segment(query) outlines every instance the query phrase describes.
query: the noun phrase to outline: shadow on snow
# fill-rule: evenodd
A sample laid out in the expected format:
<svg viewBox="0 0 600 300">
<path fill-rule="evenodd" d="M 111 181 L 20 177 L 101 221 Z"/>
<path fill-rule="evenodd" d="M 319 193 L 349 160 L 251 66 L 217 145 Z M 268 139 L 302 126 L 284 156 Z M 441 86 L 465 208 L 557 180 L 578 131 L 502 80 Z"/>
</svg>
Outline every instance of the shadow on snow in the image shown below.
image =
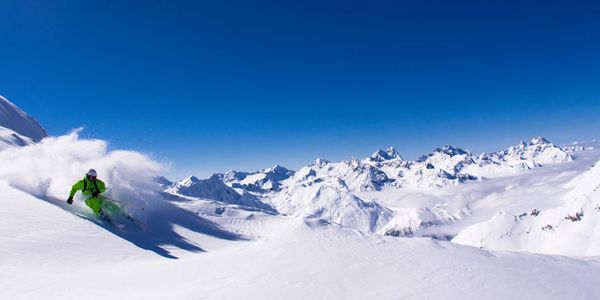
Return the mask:
<svg viewBox="0 0 600 300">
<path fill-rule="evenodd" d="M 240 240 L 248 240 L 241 235 L 227 231 L 219 227 L 219 225 L 194 213 L 176 206 L 166 201 L 155 201 L 151 207 L 145 207 L 148 222 L 144 224 L 144 229 L 141 229 L 132 223 L 128 224 L 124 229 L 120 229 L 112 225 L 102 222 L 97 219 L 90 213 L 82 213 L 62 200 L 47 198 L 40 198 L 45 201 L 77 215 L 94 223 L 108 231 L 132 243 L 138 247 L 147 250 L 152 251 L 161 256 L 172 259 L 178 259 L 166 248 L 173 247 L 192 252 L 207 252 L 200 247 L 179 234 L 175 230 L 175 225 L 197 233 L 202 234 L 216 238 L 233 241 Z"/>
</svg>

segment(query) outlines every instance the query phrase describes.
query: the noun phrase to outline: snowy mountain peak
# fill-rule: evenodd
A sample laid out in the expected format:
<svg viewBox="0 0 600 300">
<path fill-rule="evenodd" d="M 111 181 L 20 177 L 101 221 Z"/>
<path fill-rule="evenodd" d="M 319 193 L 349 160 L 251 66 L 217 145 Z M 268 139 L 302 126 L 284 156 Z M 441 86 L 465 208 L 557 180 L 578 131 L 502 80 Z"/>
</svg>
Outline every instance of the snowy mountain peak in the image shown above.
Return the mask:
<svg viewBox="0 0 600 300">
<path fill-rule="evenodd" d="M 539 136 L 538 137 L 532 138 L 530 141 L 530 145 L 540 145 L 551 144 L 548 140 L 543 137 Z"/>
<path fill-rule="evenodd" d="M 165 192 L 178 196 L 182 196 L 196 198 L 213 200 L 228 204 L 240 205 L 250 208 L 258 209 L 271 212 L 275 210 L 268 205 L 258 200 L 254 197 L 241 194 L 223 182 L 223 178 L 222 174 L 215 174 L 207 179 L 199 179 L 195 176 L 191 176 L 180 181 L 174 184 L 165 190 Z"/>
<path fill-rule="evenodd" d="M 442 153 L 450 156 L 465 155 L 471 155 L 471 153 L 458 147 L 454 147 L 449 145 L 446 145 L 441 148 L 438 148 L 433 151 L 435 153 Z"/>
<path fill-rule="evenodd" d="M 381 149 L 378 150 L 370 156 L 370 160 L 380 162 L 394 159 L 398 159 L 402 160 L 402 158 L 396 150 L 396 149 L 392 147 L 388 147 L 385 151 Z"/>
<path fill-rule="evenodd" d="M 282 174 L 287 174 L 291 172 L 293 172 L 292 171 L 280 165 L 276 165 L 272 167 L 262 170 L 262 173 Z"/>
<path fill-rule="evenodd" d="M 246 172 L 230 171 L 224 174 L 216 174 L 224 183 L 233 188 L 255 193 L 262 193 L 277 190 L 279 187 L 282 181 L 294 175 L 294 171 L 288 169 L 280 165 L 276 165 L 273 167 L 264 169 L 257 172 Z"/>
<path fill-rule="evenodd" d="M 20 135 L 30 138 L 35 142 L 39 141 L 43 138 L 47 136 L 46 132 L 34 118 L 30 116 L 14 104 L 0 95 L 0 127 L 8 128 Z"/>
<path fill-rule="evenodd" d="M 314 165 L 322 165 L 320 166 L 325 165 L 331 163 L 329 162 L 331 161 L 327 160 L 321 158 L 317 158 L 314 162 Z"/>
<path fill-rule="evenodd" d="M 169 187 L 174 184 L 174 183 L 166 178 L 167 177 L 162 176 L 159 176 L 154 178 L 154 182 L 159 184 L 163 187 L 165 188 Z"/>
<path fill-rule="evenodd" d="M 183 180 L 184 182 L 189 183 L 199 182 L 201 180 L 195 176 L 191 175 L 193 176 L 190 176 Z"/>
<path fill-rule="evenodd" d="M 572 161 L 572 157 L 570 153 L 556 146 L 544 138 L 542 137 L 536 137 L 531 140 L 529 144 L 522 142 L 516 146 L 513 146 L 506 150 L 498 152 L 496 155 L 506 162 L 508 162 L 512 165 L 523 164 L 530 168 L 551 163 L 558 163 Z"/>
<path fill-rule="evenodd" d="M 245 172 L 240 172 L 232 170 L 231 170 L 222 175 L 224 181 L 226 182 L 230 182 L 238 180 L 242 180 L 249 174 Z"/>
</svg>

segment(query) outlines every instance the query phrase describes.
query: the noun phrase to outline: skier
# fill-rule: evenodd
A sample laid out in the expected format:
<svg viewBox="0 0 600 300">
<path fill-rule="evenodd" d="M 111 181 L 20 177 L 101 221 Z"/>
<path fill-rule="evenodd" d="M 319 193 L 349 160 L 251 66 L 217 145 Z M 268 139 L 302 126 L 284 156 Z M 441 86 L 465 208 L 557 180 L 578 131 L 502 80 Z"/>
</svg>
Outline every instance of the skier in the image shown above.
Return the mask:
<svg viewBox="0 0 600 300">
<path fill-rule="evenodd" d="M 103 210 L 103 208 L 109 212 L 119 208 L 108 201 L 106 201 L 99 195 L 106 191 L 105 183 L 97 178 L 97 173 L 94 169 L 90 169 L 86 174 L 83 180 L 76 182 L 72 187 L 67 203 L 70 205 L 73 203 L 73 198 L 77 191 L 81 191 L 85 198 L 85 204 L 90 207 L 96 216 L 109 222 L 110 220 Z"/>
</svg>

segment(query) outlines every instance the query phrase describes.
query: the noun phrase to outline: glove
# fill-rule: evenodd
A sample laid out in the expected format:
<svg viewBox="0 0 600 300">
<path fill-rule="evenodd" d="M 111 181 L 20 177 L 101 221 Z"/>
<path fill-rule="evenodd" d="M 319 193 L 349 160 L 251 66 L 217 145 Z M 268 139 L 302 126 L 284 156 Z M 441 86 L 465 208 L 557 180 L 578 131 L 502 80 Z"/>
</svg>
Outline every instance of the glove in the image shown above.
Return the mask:
<svg viewBox="0 0 600 300">
<path fill-rule="evenodd" d="M 100 193 L 101 192 L 97 189 L 93 191 L 92 194 L 93 197 L 97 197 Z"/>
<path fill-rule="evenodd" d="M 67 202 L 70 206 L 73 202 L 73 197 L 69 197 L 67 201 Z"/>
</svg>

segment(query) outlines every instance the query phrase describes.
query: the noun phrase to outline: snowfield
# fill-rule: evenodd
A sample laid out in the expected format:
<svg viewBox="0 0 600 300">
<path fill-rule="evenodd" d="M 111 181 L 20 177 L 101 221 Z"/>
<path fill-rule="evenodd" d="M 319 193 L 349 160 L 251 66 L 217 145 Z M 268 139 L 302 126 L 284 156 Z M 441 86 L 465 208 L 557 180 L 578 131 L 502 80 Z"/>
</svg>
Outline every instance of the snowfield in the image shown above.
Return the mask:
<svg viewBox="0 0 600 300">
<path fill-rule="evenodd" d="M 541 211 L 536 209 L 517 214 L 502 211 L 488 221 L 476 224 L 463 230 L 453 241 L 457 243 L 491 249 L 515 250 L 545 253 L 571 255 L 600 255 L 600 162 L 597 162 L 586 171 L 565 185 L 564 190 L 570 191 L 561 197 L 563 203 L 559 206 Z"/>
<path fill-rule="evenodd" d="M 227 239 L 215 234 L 208 234 L 173 223 L 174 233 L 183 235 L 187 243 L 197 245 L 203 249 L 188 249 L 184 246 L 165 243 L 156 246 L 166 248 L 176 259 L 170 259 L 151 251 L 145 251 L 133 242 L 87 220 L 75 216 L 60 208 L 2 184 L 0 188 L 3 198 L 0 240 L 3 246 L 0 250 L 0 291 L 3 299 L 80 299 L 104 299 L 109 298 L 130 299 L 184 299 L 209 298 L 214 299 L 265 298 L 269 299 L 344 298 L 358 299 L 373 298 L 417 298 L 504 299 L 508 298 L 579 299 L 596 299 L 600 294 L 600 260 L 593 258 L 576 258 L 488 251 L 427 238 L 400 238 L 372 235 L 318 221 L 258 214 L 251 218 L 249 213 L 223 218 L 222 227 L 256 236 L 252 239 Z M 152 235 L 154 231 L 150 230 L 137 235 Z M 149 245 L 154 237 L 143 237 Z"/>
<path fill-rule="evenodd" d="M 202 179 L 192 176 L 174 183 L 161 176 L 167 169 L 147 155 L 133 151 L 111 150 L 105 141 L 79 138 L 77 130 L 65 136 L 47 137 L 43 129 L 28 133 L 25 129 L 36 128 L 33 119 L 2 97 L 0 103 L 8 108 L 0 120 L 14 120 L 0 125 L 0 299 L 418 299 L 600 299 L 600 142 L 583 142 L 561 147 L 539 137 L 498 152 L 475 154 L 454 146 L 443 146 L 415 160 L 406 160 L 394 149 L 379 150 L 367 158 L 332 163 L 321 159 L 296 171 L 277 166 L 254 172 L 232 171 Z M 70 187 L 92 166 L 108 185 L 107 196 L 120 200 L 125 211 L 137 220 L 120 228 L 98 221 L 79 198 L 71 207 L 65 203 Z"/>
<path fill-rule="evenodd" d="M 600 258 L 580 255 L 598 255 L 588 246 L 593 240 L 573 240 L 555 233 L 539 232 L 550 235 L 556 253 L 577 255 L 570 257 L 485 250 L 476 247 L 494 248 L 494 244 L 463 246 L 446 240 L 457 234 L 456 240 L 501 210 L 515 213 L 540 209 L 540 217 L 561 207 L 563 198 L 591 193 L 583 185 L 594 181 L 598 168 L 586 169 L 599 155 L 591 150 L 576 153 L 572 162 L 527 170 L 519 175 L 473 182 L 425 191 L 389 189 L 357 192 L 366 202 L 347 190 L 345 200 L 321 181 L 298 191 L 288 190 L 302 202 L 272 199 L 279 212 L 254 206 L 235 197 L 226 201 L 167 193 L 178 184 L 157 183 L 153 180 L 162 170 L 159 165 L 139 153 L 107 150 L 105 142 L 97 140 L 81 140 L 73 133 L 63 137 L 44 139 L 41 143 L 0 152 L 0 188 L 3 204 L 0 208 L 0 297 L 4 299 L 126 298 L 131 299 L 165 298 L 176 299 L 202 298 L 223 299 L 247 298 L 290 299 L 323 298 L 385 299 L 406 298 L 495 298 L 594 299 L 600 296 Z M 73 208 L 63 202 L 71 181 L 79 178 L 78 169 L 94 164 L 108 181 L 110 196 L 128 200 L 127 210 L 145 223 L 144 230 L 131 226 L 122 230 L 96 222 L 80 202 Z M 412 228 L 412 235 L 385 236 L 391 228 Z M 285 180 L 306 182 L 308 172 L 300 170 Z M 544 252 L 545 248 L 506 247 L 502 249 Z M 311 205 L 328 205 L 321 215 L 307 214 L 317 209 Z M 592 235 L 597 233 L 597 228 L 586 226 L 580 230 Z M 94 149 L 82 157 L 77 154 L 79 148 Z M 213 181 L 210 188 L 233 189 Z M 586 211 L 584 218 L 599 219 L 592 211 Z M 146 179 L 124 174 L 147 173 Z M 139 194 L 133 186 L 144 186 L 145 194 Z M 187 188 L 200 179 L 188 179 Z M 487 240 L 494 240 L 495 235 L 486 235 Z M 38 175 L 27 181 L 31 172 Z M 364 225 L 361 220 L 376 221 Z M 292 214 L 283 213 L 286 206 Z M 52 163 L 40 163 L 52 158 Z"/>
</svg>

